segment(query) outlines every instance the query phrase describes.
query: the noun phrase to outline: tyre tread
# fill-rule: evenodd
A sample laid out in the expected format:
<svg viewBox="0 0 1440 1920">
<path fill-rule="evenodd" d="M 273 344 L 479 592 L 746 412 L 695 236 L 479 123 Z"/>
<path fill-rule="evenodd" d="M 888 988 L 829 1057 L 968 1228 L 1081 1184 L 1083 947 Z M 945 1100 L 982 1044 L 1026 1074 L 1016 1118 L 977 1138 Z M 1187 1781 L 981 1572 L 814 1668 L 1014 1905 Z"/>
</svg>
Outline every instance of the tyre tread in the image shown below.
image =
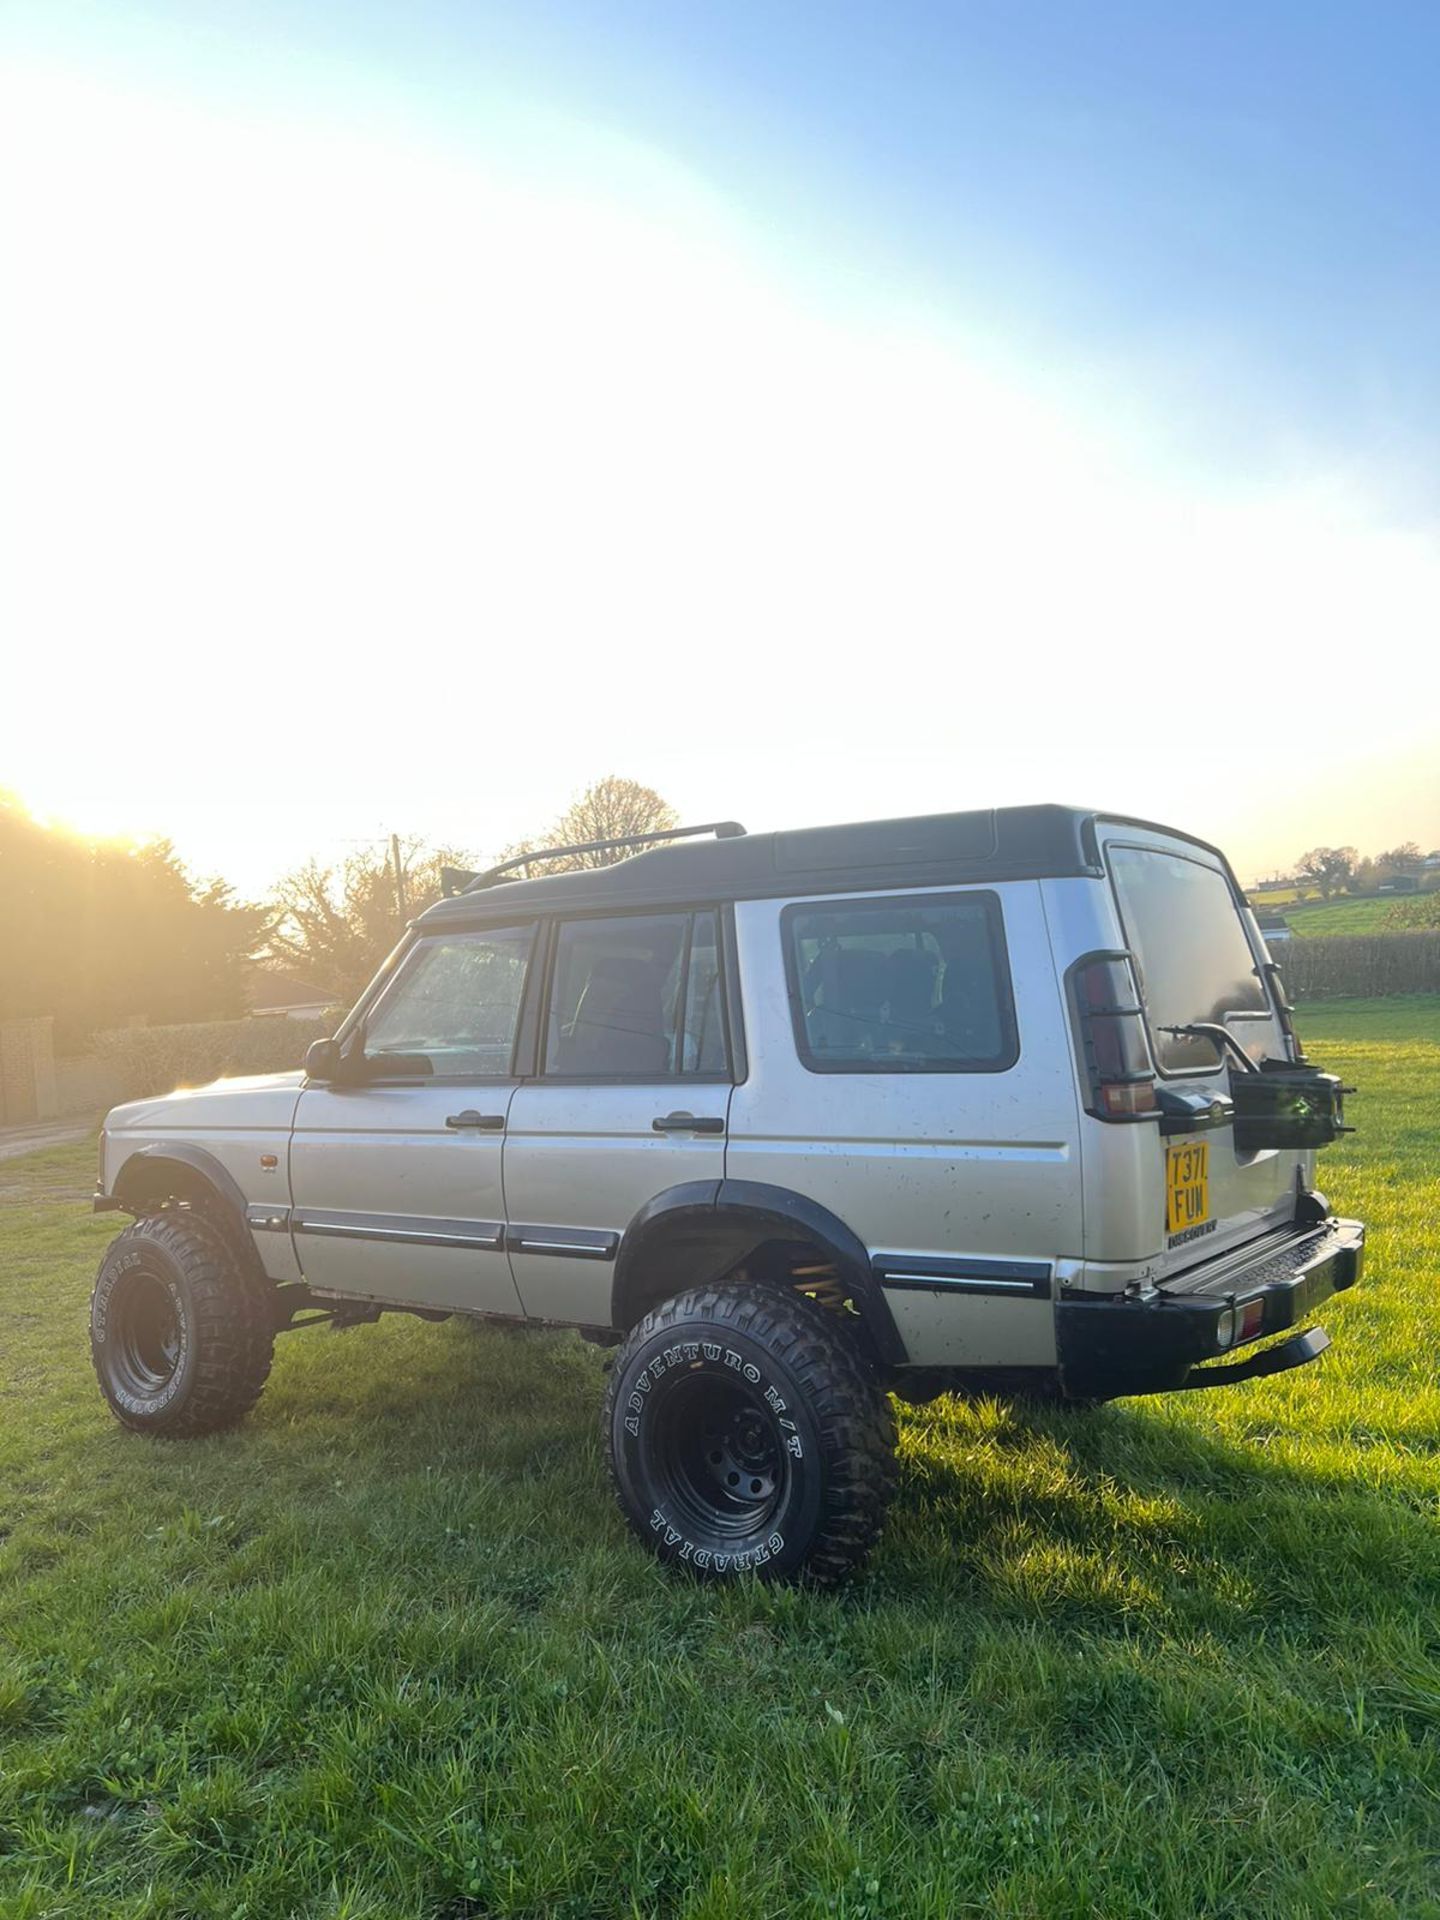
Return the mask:
<svg viewBox="0 0 1440 1920">
<path fill-rule="evenodd" d="M 811 1586 L 832 1587 L 856 1571 L 878 1540 L 897 1481 L 896 1432 L 891 1405 L 858 1346 L 830 1310 L 784 1286 L 746 1280 L 718 1282 L 677 1294 L 653 1310 L 630 1332 L 610 1373 L 602 1417 L 606 1456 L 612 1489 L 632 1531 L 648 1546 L 654 1543 L 649 1529 L 627 1503 L 617 1470 L 612 1435 L 626 1351 L 660 1334 L 704 1323 L 730 1328 L 761 1343 L 798 1380 L 819 1428 L 826 1467 L 826 1493 L 817 1529 L 798 1576 Z"/>
<path fill-rule="evenodd" d="M 232 1427 L 254 1406 L 267 1380 L 273 1359 L 274 1317 L 271 1286 L 254 1259 L 211 1214 L 188 1207 L 169 1206 L 137 1218 L 109 1245 L 100 1272 L 117 1251 L 140 1244 L 161 1249 L 183 1277 L 193 1307 L 194 1381 L 181 1406 L 160 1420 L 137 1416 L 115 1402 L 107 1388 L 100 1355 L 92 1339 L 92 1360 L 103 1395 L 119 1421 L 131 1429 L 162 1437 L 193 1438 Z"/>
</svg>

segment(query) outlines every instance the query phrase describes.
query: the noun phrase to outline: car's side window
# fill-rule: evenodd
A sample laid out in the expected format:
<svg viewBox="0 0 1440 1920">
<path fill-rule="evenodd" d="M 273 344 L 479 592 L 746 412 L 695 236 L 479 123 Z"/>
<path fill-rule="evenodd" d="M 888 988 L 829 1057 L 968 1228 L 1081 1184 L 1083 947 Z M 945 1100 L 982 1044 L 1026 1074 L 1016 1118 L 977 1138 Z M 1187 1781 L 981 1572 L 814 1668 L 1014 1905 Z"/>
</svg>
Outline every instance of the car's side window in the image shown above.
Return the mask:
<svg viewBox="0 0 1440 1920">
<path fill-rule="evenodd" d="M 420 941 L 405 958 L 366 1022 L 365 1052 L 382 1078 L 390 1062 L 396 1075 L 425 1074 L 452 1077 L 509 1077 L 525 982 L 534 942 L 533 924 L 440 936 Z"/>
<path fill-rule="evenodd" d="M 714 912 L 615 916 L 562 922 L 557 930 L 542 1067 L 546 1075 L 577 1078 L 646 1078 L 725 1073 L 726 1056 L 715 916 Z"/>
<path fill-rule="evenodd" d="M 682 1039 L 683 1071 L 708 1075 L 725 1075 L 729 1070 L 721 973 L 717 915 L 713 911 L 695 914 L 692 925 Z"/>
<path fill-rule="evenodd" d="M 1012 1064 L 1018 1051 L 999 903 L 993 892 L 971 892 L 788 907 L 782 915 L 797 1048 L 805 1065 L 816 1072 L 998 1071 Z"/>
</svg>

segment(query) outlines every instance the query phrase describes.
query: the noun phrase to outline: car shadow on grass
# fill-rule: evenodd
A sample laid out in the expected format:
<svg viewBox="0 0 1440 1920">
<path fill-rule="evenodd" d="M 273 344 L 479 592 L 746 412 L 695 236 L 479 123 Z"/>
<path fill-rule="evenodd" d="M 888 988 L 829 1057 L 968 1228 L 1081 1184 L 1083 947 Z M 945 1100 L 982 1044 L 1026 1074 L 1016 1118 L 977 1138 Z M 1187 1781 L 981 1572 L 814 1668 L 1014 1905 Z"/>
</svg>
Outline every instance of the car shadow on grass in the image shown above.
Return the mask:
<svg viewBox="0 0 1440 1920">
<path fill-rule="evenodd" d="M 1384 1485 L 1344 1472 L 1344 1454 L 1305 1464 L 1305 1434 L 1291 1424 L 1263 1442 L 1225 1437 L 1180 1400 L 1127 1401 L 1085 1413 L 949 1399 L 899 1413 L 901 1478 L 884 1536 L 864 1573 L 832 1603 L 846 1613 L 876 1605 L 926 1618 L 963 1614 L 976 1627 L 1039 1624 L 1103 1636 L 1215 1637 L 1247 1646 L 1269 1634 L 1319 1647 L 1363 1627 L 1398 1628 L 1430 1617 L 1440 1581 L 1440 1543 L 1419 1472 Z M 644 1605 L 725 1608 L 724 1592 L 663 1575 L 628 1534 L 611 1497 L 598 1427 L 605 1357 L 571 1335 L 395 1322 L 336 1335 L 318 1329 L 280 1342 L 275 1374 L 255 1414 L 234 1432 L 182 1447 L 161 1446 L 111 1428 L 97 1451 L 94 1424 L 81 1418 L 65 1443 L 85 1452 L 87 1476 L 139 1499 L 157 1527 L 180 1529 L 184 1513 L 227 1516 L 182 1552 L 231 1562 L 228 1577 L 264 1579 L 272 1544 L 296 1530 L 297 1544 L 392 1566 L 402 1586 L 439 1576 L 442 1589 L 502 1600 L 524 1587 L 528 1609 L 571 1606 L 618 1580 Z M 230 1561 L 238 1539 L 262 1542 Z"/>
<path fill-rule="evenodd" d="M 998 1617 L 1082 1621 L 1092 1630 L 1132 1634 L 1141 1623 L 1165 1631 L 1325 1635 L 1347 1620 L 1426 1615 L 1440 1580 L 1440 1547 L 1422 1489 L 1401 1482 L 1387 1488 L 1297 1458 L 1306 1436 L 1282 1430 L 1272 1442 L 1232 1440 L 1194 1421 L 1176 1400 L 1130 1401 L 1083 1413 L 946 1399 L 924 1409 L 899 1409 L 902 1476 L 884 1539 L 854 1593 L 991 1609 Z M 605 1359 L 571 1335 L 416 1326 L 394 1333 L 309 1334 L 303 1363 L 282 1369 L 258 1415 L 266 1455 L 278 1470 L 296 1420 L 347 1455 L 347 1474 L 394 1488 L 428 1483 L 428 1499 L 453 1499 L 471 1549 L 487 1559 L 487 1528 L 508 1539 L 544 1528 L 571 1553 L 611 1552 L 627 1538 L 610 1496 L 597 1427 Z"/>
<path fill-rule="evenodd" d="M 1164 1400 L 1073 1413 L 992 1402 L 945 1403 L 902 1418 L 902 1482 L 875 1580 L 890 1590 L 942 1592 L 1006 1615 L 1083 1622 L 1089 1629 L 1130 1634 L 1139 1626 L 1251 1636 L 1278 1633 L 1322 1642 L 1359 1618 L 1385 1624 L 1425 1617 L 1440 1578 L 1440 1542 L 1424 1489 L 1375 1484 L 1296 1459 L 1305 1435 L 1293 1432 L 1275 1448 L 1226 1438 L 1172 1414 Z"/>
</svg>

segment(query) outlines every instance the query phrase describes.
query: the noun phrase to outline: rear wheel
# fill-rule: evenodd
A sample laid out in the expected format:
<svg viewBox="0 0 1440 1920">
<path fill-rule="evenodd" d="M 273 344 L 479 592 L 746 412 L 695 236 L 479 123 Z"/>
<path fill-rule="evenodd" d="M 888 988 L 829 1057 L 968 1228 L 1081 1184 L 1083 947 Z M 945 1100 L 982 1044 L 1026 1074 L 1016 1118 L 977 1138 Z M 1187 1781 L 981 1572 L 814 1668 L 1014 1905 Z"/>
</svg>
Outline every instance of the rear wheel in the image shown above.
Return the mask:
<svg viewBox="0 0 1440 1920">
<path fill-rule="evenodd" d="M 837 1583 L 861 1564 L 880 1532 L 895 1483 L 895 1430 L 887 1397 L 841 1323 L 818 1304 L 783 1288 L 738 1281 L 687 1292 L 659 1307 L 631 1332 L 614 1363 L 605 1404 L 605 1434 L 619 1504 L 634 1531 L 660 1558 L 715 1580 L 753 1571 L 766 1579 L 802 1579 L 821 1586 Z"/>
<path fill-rule="evenodd" d="M 100 1265 L 91 1305 L 91 1354 L 100 1388 L 116 1417 L 132 1429 L 169 1437 L 191 1437 L 233 1426 L 255 1402 L 269 1373 L 273 1351 L 274 1319 L 269 1285 L 215 1221 L 190 1209 L 173 1208 L 138 1219 L 113 1241 Z"/>
</svg>

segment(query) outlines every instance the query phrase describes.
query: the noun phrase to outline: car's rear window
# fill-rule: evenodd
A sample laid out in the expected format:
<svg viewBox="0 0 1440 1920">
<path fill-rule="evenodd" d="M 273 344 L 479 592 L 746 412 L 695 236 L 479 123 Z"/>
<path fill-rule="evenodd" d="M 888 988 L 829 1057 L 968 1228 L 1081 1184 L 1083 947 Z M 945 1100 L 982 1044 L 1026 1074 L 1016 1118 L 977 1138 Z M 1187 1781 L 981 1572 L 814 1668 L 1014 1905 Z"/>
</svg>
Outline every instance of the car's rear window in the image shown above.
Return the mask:
<svg viewBox="0 0 1440 1920">
<path fill-rule="evenodd" d="M 1226 876 L 1200 861 L 1157 849 L 1112 845 L 1107 852 L 1128 944 L 1138 962 L 1153 1050 L 1162 1072 L 1210 1071 L 1218 1064 L 1219 1050 L 1210 1040 L 1167 1033 L 1164 1028 L 1201 1022 L 1224 1023 L 1231 1015 L 1264 1013 L 1270 1005 Z M 1238 1035 L 1245 1044 L 1250 1037 L 1243 1027 Z M 1254 1042 L 1261 1048 L 1268 1032 Z"/>
</svg>

